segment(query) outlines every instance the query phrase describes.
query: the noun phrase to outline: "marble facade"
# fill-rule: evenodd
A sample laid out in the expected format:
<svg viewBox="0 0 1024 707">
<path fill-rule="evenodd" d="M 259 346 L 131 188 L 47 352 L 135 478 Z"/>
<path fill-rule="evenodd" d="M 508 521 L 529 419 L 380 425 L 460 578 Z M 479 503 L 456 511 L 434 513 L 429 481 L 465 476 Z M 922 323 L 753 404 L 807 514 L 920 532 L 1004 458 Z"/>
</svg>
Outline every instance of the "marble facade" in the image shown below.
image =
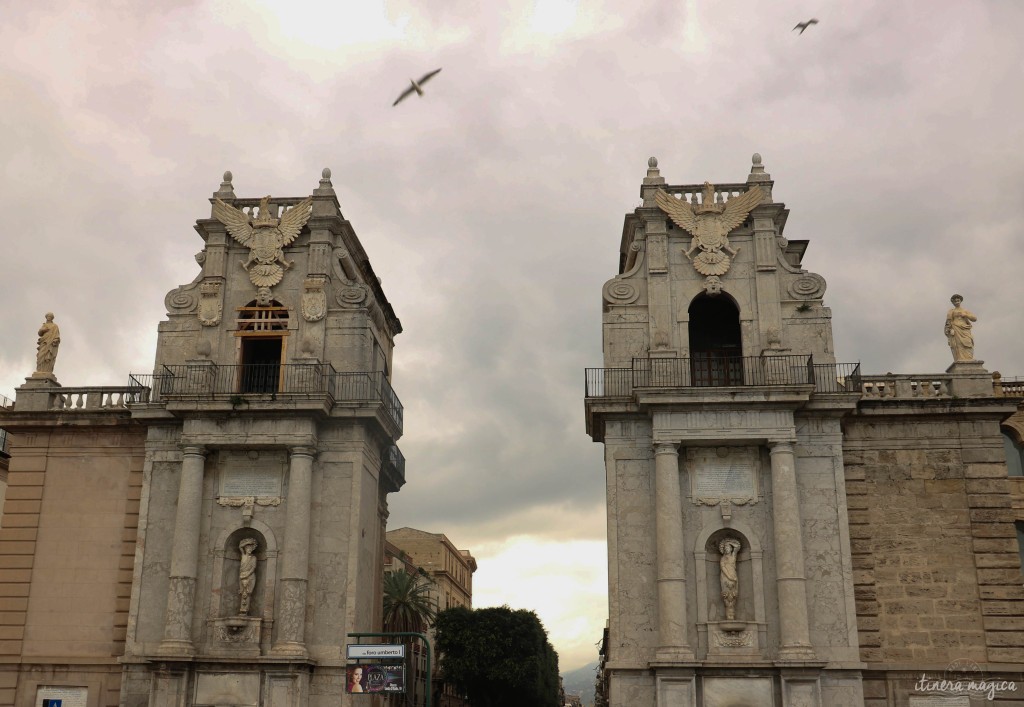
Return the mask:
<svg viewBox="0 0 1024 707">
<path fill-rule="evenodd" d="M 863 523 L 865 497 L 857 476 L 865 458 L 890 460 L 883 449 L 962 448 L 967 442 L 933 429 L 936 400 L 908 402 L 905 397 L 970 398 L 971 404 L 942 408 L 950 423 L 982 430 L 982 445 L 999 446 L 999 423 L 1013 412 L 1017 402 L 997 397 L 981 361 L 958 362 L 942 376 L 879 386 L 855 365 L 836 361 L 829 309 L 824 305 L 825 279 L 802 266 L 807 243 L 783 236 L 789 209 L 773 199 L 774 183 L 756 154 L 745 183 L 668 185 L 653 157 L 641 188 L 643 204 L 625 217 L 618 274 L 602 288 L 604 368 L 587 370 L 586 422 L 588 435 L 605 446 L 609 573 L 609 623 L 603 650 L 603 691 L 612 707 L 744 705 L 834 707 L 907 705 L 906 678 L 889 672 L 888 655 L 909 666 L 934 669 L 957 658 L 957 649 L 925 649 L 919 634 L 917 649 L 876 652 L 879 640 L 903 646 L 898 624 L 878 626 L 879 610 L 866 605 L 869 562 L 896 543 L 893 526 Z M 1024 664 L 1024 635 L 975 633 L 976 647 L 952 637 L 963 656 L 988 662 L 1013 678 L 1011 658 Z M 734 579 L 723 587 L 722 542 L 739 542 Z M 1017 616 L 1024 607 L 1013 590 L 1000 584 L 1000 608 Z M 1019 557 L 998 559 L 998 567 L 1013 565 L 991 581 L 1020 575 Z M 910 437 L 899 414 L 927 418 Z M 897 528 L 928 543 L 927 521 L 917 520 L 918 529 Z M 980 572 L 964 579 L 975 596 L 986 580 Z M 983 606 L 956 609 L 982 625 Z M 985 500 L 1009 506 L 1009 492 Z M 928 604 L 937 615 L 951 607 Z M 881 389 L 891 400 L 870 399 Z M 890 581 L 884 570 L 870 581 Z M 960 468 L 970 484 L 971 464 Z M 1006 474 L 1006 465 L 983 473 Z M 859 497 L 851 511 L 849 492 Z"/>
<path fill-rule="evenodd" d="M 349 222 L 343 217 L 327 170 L 309 198 L 236 198 L 230 173 L 212 197 L 214 215 L 195 224 L 203 243 L 197 278 L 166 295 L 167 320 L 160 323 L 154 372 L 134 375 L 126 389 L 69 389 L 50 377 L 30 377 L 0 421 L 13 435 L 11 489 L 4 515 L 21 533 L 0 538 L 0 564 L 21 569 L 16 593 L 7 595 L 7 624 L 20 620 L 19 641 L 0 644 L 0 697 L 3 704 L 34 705 L 40 689 L 83 689 L 88 705 L 319 707 L 345 705 L 345 648 L 351 632 L 379 630 L 387 497 L 404 484 L 404 459 L 395 444 L 402 432 L 402 407 L 390 386 L 391 355 L 400 325 Z M 67 513 L 74 497 L 91 500 L 110 517 L 100 524 L 87 507 Z M 73 539 L 80 535 L 96 541 L 85 553 Z M 60 625 L 32 611 L 60 611 Z M 63 552 L 55 543 L 59 532 L 69 543 Z M 215 217 L 228 208 L 235 221 Z M 13 539 L 31 535 L 33 547 Z"/>
</svg>

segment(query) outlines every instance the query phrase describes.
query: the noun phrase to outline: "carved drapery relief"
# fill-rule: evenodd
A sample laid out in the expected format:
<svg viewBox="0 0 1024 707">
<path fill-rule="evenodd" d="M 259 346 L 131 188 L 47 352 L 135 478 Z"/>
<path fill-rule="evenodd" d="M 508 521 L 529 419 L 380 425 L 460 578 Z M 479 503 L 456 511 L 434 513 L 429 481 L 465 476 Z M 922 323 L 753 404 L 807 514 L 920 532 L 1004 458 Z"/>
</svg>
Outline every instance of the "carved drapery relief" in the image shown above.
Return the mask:
<svg viewBox="0 0 1024 707">
<path fill-rule="evenodd" d="M 314 322 L 323 319 L 327 313 L 327 302 L 325 288 L 326 278 L 322 276 L 313 276 L 304 280 L 304 289 L 301 299 L 301 309 L 302 315 L 306 321 Z"/>
<path fill-rule="evenodd" d="M 46 312 L 44 322 L 38 331 L 36 374 L 46 374 L 52 376 L 60 342 L 60 334 L 58 326 L 54 323 L 54 313 Z"/>
<path fill-rule="evenodd" d="M 258 548 L 258 543 L 252 538 L 246 538 L 238 545 L 241 553 L 239 568 L 239 615 L 246 616 L 249 612 L 251 598 L 256 584 L 256 577 L 257 559 L 255 553 Z"/>
<path fill-rule="evenodd" d="M 944 331 L 955 362 L 974 360 L 974 341 L 972 331 L 972 322 L 977 321 L 977 316 L 962 307 L 963 297 L 955 293 L 950 300 L 954 307 L 947 312 Z"/>
<path fill-rule="evenodd" d="M 726 620 L 736 620 L 736 606 L 740 590 L 736 564 L 738 554 L 741 548 L 741 543 L 736 537 L 728 536 L 719 541 L 718 548 L 720 555 L 720 576 L 721 594 L 725 611 Z"/>
<path fill-rule="evenodd" d="M 215 326 L 221 322 L 222 312 L 221 287 L 221 283 L 217 281 L 208 281 L 200 284 L 200 298 L 198 310 L 198 319 L 203 326 Z"/>
</svg>

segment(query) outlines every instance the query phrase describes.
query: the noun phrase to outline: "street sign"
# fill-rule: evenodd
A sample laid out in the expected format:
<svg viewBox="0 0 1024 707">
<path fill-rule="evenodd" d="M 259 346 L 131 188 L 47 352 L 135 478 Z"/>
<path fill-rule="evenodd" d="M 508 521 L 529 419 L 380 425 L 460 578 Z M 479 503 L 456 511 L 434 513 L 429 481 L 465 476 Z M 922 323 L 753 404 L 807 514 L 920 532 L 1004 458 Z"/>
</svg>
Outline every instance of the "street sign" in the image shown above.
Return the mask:
<svg viewBox="0 0 1024 707">
<path fill-rule="evenodd" d="M 371 645 L 361 644 L 351 644 L 347 646 L 347 658 L 351 660 L 354 659 L 403 659 L 405 656 L 405 646 L 402 644 L 375 644 Z"/>
</svg>

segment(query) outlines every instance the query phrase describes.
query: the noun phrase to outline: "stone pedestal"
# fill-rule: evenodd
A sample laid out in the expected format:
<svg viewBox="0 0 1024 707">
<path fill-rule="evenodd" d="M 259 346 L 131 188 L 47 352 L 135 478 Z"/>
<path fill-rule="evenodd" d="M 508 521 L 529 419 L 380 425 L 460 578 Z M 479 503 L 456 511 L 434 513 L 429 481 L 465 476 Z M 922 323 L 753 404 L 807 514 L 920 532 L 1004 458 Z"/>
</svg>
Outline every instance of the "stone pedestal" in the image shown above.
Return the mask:
<svg viewBox="0 0 1024 707">
<path fill-rule="evenodd" d="M 949 385 L 949 392 L 954 397 L 992 397 L 994 392 L 991 374 L 983 367 L 984 361 L 980 360 L 971 361 L 957 361 L 949 366 L 946 371 L 951 377 Z"/>
<path fill-rule="evenodd" d="M 37 372 L 25 379 L 25 384 L 16 389 L 16 407 L 17 411 L 45 411 L 51 409 L 53 395 L 58 392 L 61 387 L 53 373 L 41 373 Z"/>
<path fill-rule="evenodd" d="M 213 639 L 212 649 L 218 655 L 234 657 L 259 657 L 260 653 L 261 619 L 257 617 L 243 616 L 230 617 L 214 619 L 210 621 Z"/>
</svg>

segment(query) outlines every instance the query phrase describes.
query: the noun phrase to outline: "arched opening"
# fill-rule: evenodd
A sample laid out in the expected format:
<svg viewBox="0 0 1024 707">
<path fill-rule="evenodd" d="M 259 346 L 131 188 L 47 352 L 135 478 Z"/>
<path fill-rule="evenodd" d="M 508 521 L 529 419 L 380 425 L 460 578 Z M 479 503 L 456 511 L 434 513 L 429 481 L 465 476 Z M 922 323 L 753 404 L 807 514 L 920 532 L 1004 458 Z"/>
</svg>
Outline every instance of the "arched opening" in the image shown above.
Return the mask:
<svg viewBox="0 0 1024 707">
<path fill-rule="evenodd" d="M 692 381 L 695 386 L 743 385 L 742 347 L 739 310 L 734 301 L 724 293 L 714 297 L 703 294 L 694 298 L 689 307 L 689 333 Z"/>
</svg>

